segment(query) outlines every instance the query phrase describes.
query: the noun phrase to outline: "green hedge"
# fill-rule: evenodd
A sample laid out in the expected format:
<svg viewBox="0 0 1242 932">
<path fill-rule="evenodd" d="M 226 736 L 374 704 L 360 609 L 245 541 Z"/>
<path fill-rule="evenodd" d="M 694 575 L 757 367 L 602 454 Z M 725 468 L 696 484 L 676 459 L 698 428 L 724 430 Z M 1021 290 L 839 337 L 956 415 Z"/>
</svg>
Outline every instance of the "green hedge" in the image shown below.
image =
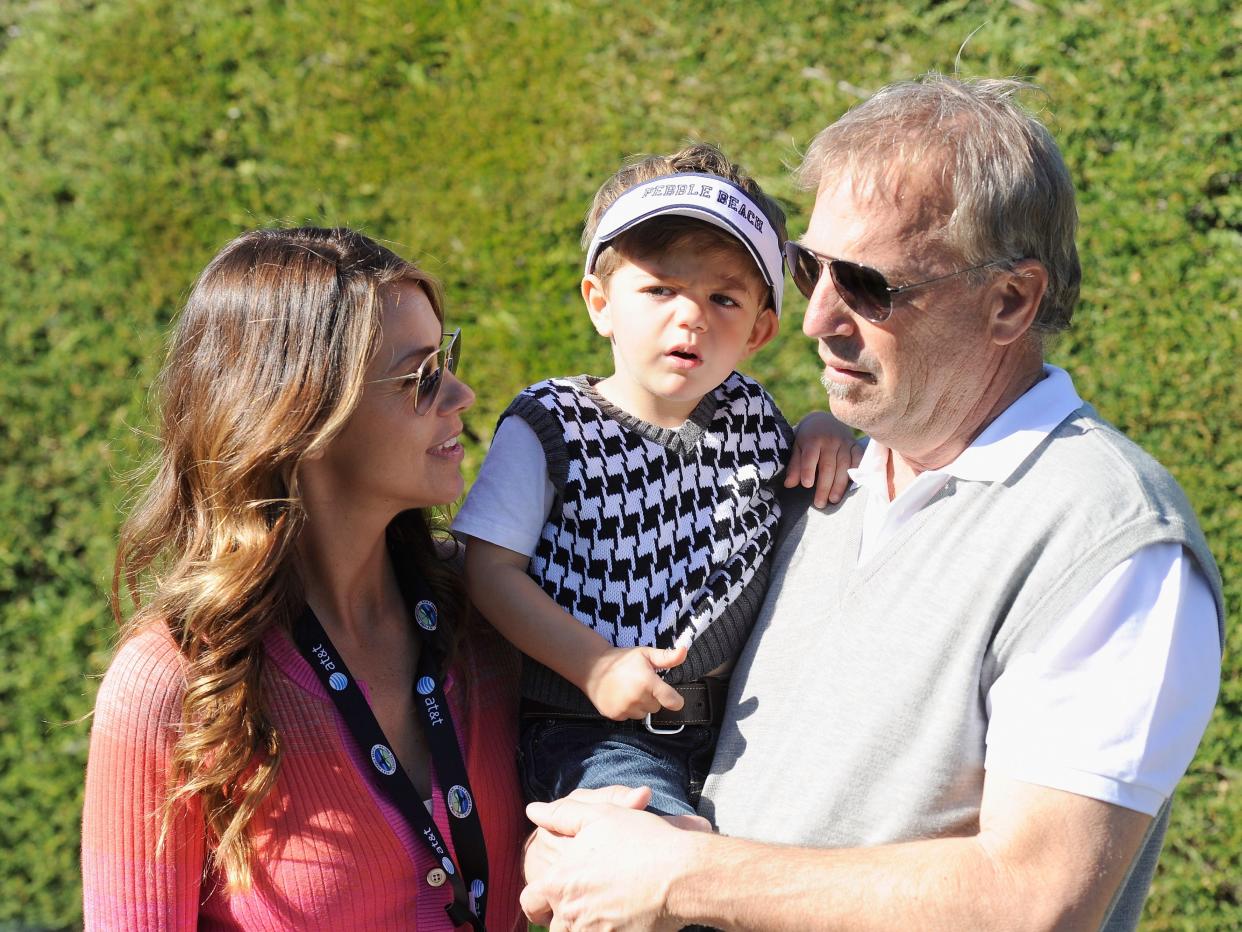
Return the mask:
<svg viewBox="0 0 1242 932">
<path fill-rule="evenodd" d="M 132 472 L 149 448 L 148 392 L 170 321 L 195 274 L 222 243 L 244 228 L 275 223 L 349 224 L 393 243 L 446 280 L 452 317 L 468 329 L 464 374 L 479 391 L 468 469 L 476 469 L 496 415 L 517 388 L 542 376 L 602 368 L 607 348 L 591 331 L 577 296 L 580 218 L 596 185 L 629 153 L 670 150 L 692 137 L 718 141 L 789 205 L 793 232 L 802 231 L 810 199 L 795 191 L 785 168 L 815 132 L 872 88 L 931 69 L 1031 76 L 1048 90 L 1047 119 L 1064 148 L 1080 190 L 1085 283 L 1077 326 L 1052 352 L 1099 409 L 1173 470 L 1195 504 L 1226 576 L 1229 613 L 1237 617 L 1241 591 L 1232 570 L 1242 556 L 1242 444 L 1238 438 L 1239 276 L 1242 212 L 1238 43 L 1242 13 L 1226 0 L 906 2 L 856 4 L 777 0 L 726 6 L 701 2 L 445 2 L 439 4 L 119 1 L 0 2 L 0 460 L 0 926 L 70 927 L 79 923 L 78 824 L 89 709 L 115 633 L 105 604 L 113 544 Z M 1146 917 L 1151 930 L 1242 927 L 1242 751 L 1237 628 L 1231 633 L 1220 705 L 1183 789 Z M 823 403 L 812 345 L 797 333 L 802 304 L 795 296 L 780 339 L 752 364 L 792 417 Z"/>
</svg>

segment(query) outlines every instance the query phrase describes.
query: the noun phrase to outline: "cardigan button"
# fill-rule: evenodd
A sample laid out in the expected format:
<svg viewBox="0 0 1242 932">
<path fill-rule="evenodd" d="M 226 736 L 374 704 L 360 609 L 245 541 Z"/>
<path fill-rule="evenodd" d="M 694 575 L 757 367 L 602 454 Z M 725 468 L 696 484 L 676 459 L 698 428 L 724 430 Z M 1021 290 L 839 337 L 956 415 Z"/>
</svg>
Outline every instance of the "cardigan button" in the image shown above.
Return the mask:
<svg viewBox="0 0 1242 932">
<path fill-rule="evenodd" d="M 426 877 L 427 884 L 434 888 L 441 887 L 447 881 L 448 875 L 442 868 L 436 867 L 429 871 Z"/>
</svg>

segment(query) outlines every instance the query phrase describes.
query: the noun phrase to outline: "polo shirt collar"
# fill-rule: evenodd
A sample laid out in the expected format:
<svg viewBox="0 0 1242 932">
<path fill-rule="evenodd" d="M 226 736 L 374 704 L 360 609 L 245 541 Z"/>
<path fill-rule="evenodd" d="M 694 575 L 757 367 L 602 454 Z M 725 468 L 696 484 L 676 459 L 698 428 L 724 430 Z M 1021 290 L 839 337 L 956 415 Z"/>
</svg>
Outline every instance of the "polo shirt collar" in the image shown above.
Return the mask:
<svg viewBox="0 0 1242 932">
<path fill-rule="evenodd" d="M 960 479 L 978 481 L 1003 481 L 1009 478 L 1060 423 L 1083 404 L 1066 371 L 1046 364 L 1043 378 L 1015 401 L 984 429 L 977 439 L 952 462 L 943 468 L 945 472 Z"/>
</svg>

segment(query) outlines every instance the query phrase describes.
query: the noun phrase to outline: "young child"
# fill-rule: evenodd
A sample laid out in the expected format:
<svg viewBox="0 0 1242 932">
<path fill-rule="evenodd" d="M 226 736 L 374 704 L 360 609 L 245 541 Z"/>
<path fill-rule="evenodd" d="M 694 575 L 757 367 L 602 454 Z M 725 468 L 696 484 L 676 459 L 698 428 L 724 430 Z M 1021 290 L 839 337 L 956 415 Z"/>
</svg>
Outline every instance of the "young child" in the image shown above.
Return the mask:
<svg viewBox="0 0 1242 932">
<path fill-rule="evenodd" d="M 551 800 L 582 786 L 647 785 L 653 790 L 650 809 L 665 814 L 692 813 L 711 761 L 732 663 L 743 645 L 767 586 L 767 561 L 780 515 L 774 481 L 784 469 L 794 437 L 775 403 L 759 385 L 734 369 L 776 335 L 783 291 L 784 212 L 714 147 L 697 144 L 668 157 L 651 157 L 624 167 L 602 186 L 590 209 L 583 239 L 588 251 L 581 293 L 596 330 L 613 344 L 613 374 L 550 379 L 523 390 L 502 415 L 481 472 L 453 525 L 467 539 L 466 568 L 468 593 L 484 615 L 529 658 L 523 673 L 522 780 L 531 799 Z M 810 484 L 817 460 L 822 501 L 844 452 L 834 494 L 842 492 L 851 434 L 822 415 L 814 440 L 806 437 L 785 485 Z"/>
</svg>

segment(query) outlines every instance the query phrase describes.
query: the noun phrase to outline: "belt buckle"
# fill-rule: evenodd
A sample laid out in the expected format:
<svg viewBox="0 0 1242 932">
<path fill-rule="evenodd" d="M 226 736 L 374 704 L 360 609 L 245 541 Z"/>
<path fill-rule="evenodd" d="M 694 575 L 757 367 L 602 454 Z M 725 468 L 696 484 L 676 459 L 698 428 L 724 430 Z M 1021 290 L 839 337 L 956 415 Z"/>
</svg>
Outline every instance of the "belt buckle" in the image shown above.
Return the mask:
<svg viewBox="0 0 1242 932">
<path fill-rule="evenodd" d="M 651 733 L 657 735 L 675 735 L 681 733 L 685 727 L 685 723 L 679 724 L 676 728 L 668 729 L 659 727 L 653 724 L 652 719 L 652 713 L 647 713 L 643 722 L 645 728 Z"/>
</svg>

